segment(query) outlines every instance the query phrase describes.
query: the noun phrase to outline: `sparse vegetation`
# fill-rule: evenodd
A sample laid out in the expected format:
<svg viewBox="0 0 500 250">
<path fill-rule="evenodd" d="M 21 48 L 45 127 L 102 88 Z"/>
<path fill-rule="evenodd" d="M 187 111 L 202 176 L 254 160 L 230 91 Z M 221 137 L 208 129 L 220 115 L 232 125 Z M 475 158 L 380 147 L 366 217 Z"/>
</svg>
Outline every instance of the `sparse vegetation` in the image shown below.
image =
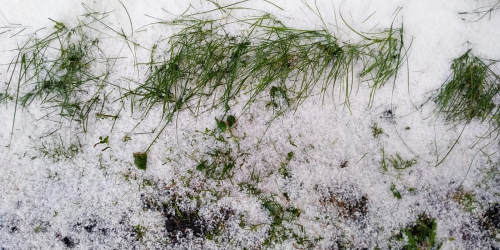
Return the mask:
<svg viewBox="0 0 500 250">
<path fill-rule="evenodd" d="M 76 121 L 81 124 L 84 131 L 86 131 L 90 112 L 100 102 L 99 95 L 109 72 L 104 71 L 99 75 L 95 75 L 96 67 L 108 69 L 106 60 L 99 59 L 104 57 L 97 38 L 92 38 L 87 35 L 87 23 L 83 22 L 73 28 L 68 28 L 65 24 L 53 20 L 55 25 L 52 32 L 43 38 L 33 37 L 18 49 L 18 55 L 12 61 L 9 67 L 11 76 L 5 91 L 5 96 L 12 96 L 15 101 L 15 110 L 18 104 L 24 107 L 31 105 L 35 100 L 39 100 L 42 106 L 50 110 L 49 114 L 54 113 L 70 121 Z M 83 95 L 82 93 L 87 92 L 90 86 L 95 87 L 95 92 Z"/>
<path fill-rule="evenodd" d="M 372 131 L 372 134 L 374 138 L 378 138 L 380 135 L 384 133 L 382 128 L 378 127 L 377 123 L 376 123 L 371 127 Z"/>
<path fill-rule="evenodd" d="M 413 250 L 426 249 L 433 249 L 433 247 L 439 246 L 436 240 L 436 235 L 437 225 L 435 219 L 431 218 L 424 214 L 420 214 L 414 224 L 402 229 L 400 233 L 395 237 L 399 240 L 405 240 L 406 244 L 403 249 Z"/>
<path fill-rule="evenodd" d="M 31 195 L 5 207 L 14 208 L 17 214 L 30 210 L 32 203 L 22 202 L 46 188 L 52 192 L 62 187 L 75 188 L 64 203 L 77 208 L 74 213 L 88 212 L 91 219 L 71 221 L 73 227 L 64 238 L 59 232 L 60 221 L 72 215 L 66 206 L 42 207 L 48 222 L 35 220 L 32 224 L 6 221 L 0 212 L 0 232 L 10 237 L 29 231 L 39 238 L 49 231 L 61 246 L 86 248 L 90 242 L 108 247 L 107 242 L 119 232 L 127 234 L 115 241 L 123 241 L 126 248 L 183 248 L 272 249 L 276 248 L 321 249 L 380 248 L 395 243 L 403 249 L 440 249 L 436 219 L 423 212 L 412 224 L 400 226 L 389 218 L 393 210 L 412 208 L 398 217 L 442 205 L 440 200 L 427 200 L 428 191 L 446 184 L 446 205 L 440 213 L 439 224 L 450 207 L 463 218 L 475 220 L 471 228 L 443 231 L 444 234 L 487 232 L 497 244 L 500 237 L 500 205 L 492 203 L 498 196 L 498 165 L 493 163 L 498 148 L 482 148 L 475 163 L 475 154 L 469 168 L 475 176 L 485 175 L 483 182 L 475 186 L 465 181 L 467 189 L 455 188 L 457 175 L 434 186 L 425 167 L 431 161 L 425 150 L 409 141 L 420 135 L 427 139 L 416 119 L 403 118 L 423 111 L 421 106 L 409 111 L 407 106 L 385 105 L 375 114 L 356 114 L 346 121 L 343 116 L 336 116 L 324 131 L 323 123 L 316 132 L 314 116 L 300 110 L 292 119 L 283 119 L 283 125 L 270 126 L 277 118 L 294 113 L 307 99 L 317 97 L 323 102 L 331 92 L 335 110 L 340 102 L 346 112 L 364 112 L 351 105 L 353 94 L 366 86 L 368 110 L 375 104 L 375 92 L 390 82 L 396 84 L 398 72 L 407 59 L 411 44 L 405 44 L 404 26 L 395 24 L 399 7 L 389 28 L 381 31 L 377 26 L 368 32 L 360 32 L 349 25 L 359 25 L 358 19 L 341 14 L 334 33 L 315 6 L 321 25 L 314 29 L 299 29 L 285 24 L 290 20 L 238 5 L 246 0 L 223 6 L 215 1 L 206 1 L 201 4 L 214 4 L 215 9 L 192 13 L 191 8 L 173 20 L 157 22 L 134 31 L 130 17 L 130 35 L 112 28 L 102 21 L 111 13 L 97 13 L 85 6 L 87 12 L 73 29 L 66 23 L 55 21 L 53 29 L 45 37 L 38 31 L 16 50 L 16 56 L 8 65 L 6 88 L 0 94 L 0 102 L 14 107 L 11 135 L 15 130 L 17 111 L 21 107 L 29 112 L 41 104 L 42 118 L 35 111 L 28 121 L 54 121 L 56 125 L 48 134 L 43 124 L 30 131 L 44 131 L 32 139 L 37 150 L 55 161 L 74 158 L 83 151 L 91 166 L 80 166 L 71 160 L 47 167 L 45 162 L 36 159 L 33 169 L 8 172 L 13 177 L 42 172 L 43 180 L 29 184 L 38 187 Z M 500 131 L 500 79 L 494 61 L 478 57 L 469 50 L 452 62 L 452 74 L 444 83 L 435 100 L 438 106 L 435 111 L 451 124 L 468 124 L 475 120 L 490 123 L 490 131 Z M 115 58 L 107 57 L 101 49 L 101 38 L 113 39 L 116 34 L 134 58 L 134 75 L 108 80 L 115 61 L 128 56 L 120 50 Z M 110 208 L 109 221 L 96 219 L 85 208 L 88 204 L 83 192 L 106 189 L 96 181 L 117 186 L 91 210 L 101 214 L 101 205 Z M 142 47 L 134 33 L 150 32 L 159 25 L 168 25 L 170 37 L 159 39 L 151 49 Z M 33 160 L 38 157 L 13 146 L 4 157 L 15 167 L 25 158 Z M 458 143 L 457 139 L 446 156 L 439 161 L 443 145 L 435 135 L 435 155 L 439 166 Z M 134 154 L 130 148 L 150 139 L 149 146 Z M 12 186 L 23 195 L 28 184 L 18 185 L 13 180 Z M 232 16 L 241 9 L 253 14 L 243 18 Z M 398 137 L 386 134 L 387 124 L 393 125 Z M 475 171 L 483 167 L 485 158 L 492 167 L 485 172 Z M 138 63 L 137 54 L 147 55 L 147 63 Z M 470 159 L 466 146 L 460 145 L 464 153 L 463 161 Z M 120 134 L 112 133 L 116 122 L 120 125 Z M 262 123 L 267 127 L 263 135 L 250 134 L 262 130 Z M 109 132 L 100 123 L 113 123 Z M 362 125 L 353 130 L 344 128 L 358 123 Z M 165 159 L 160 167 L 154 157 Z M 47 204 L 54 205 L 54 197 L 48 197 Z M 12 189 L 7 196 L 18 198 Z M 469 240 L 463 236 L 457 246 Z M 476 187 L 487 189 L 484 196 Z M 313 120 L 296 122 L 295 118 Z M 417 203 L 415 196 L 426 201 Z M 59 135 L 58 141 L 47 141 Z M 434 133 L 445 131 L 436 127 Z M 56 133 L 68 129 L 68 134 Z"/>
<path fill-rule="evenodd" d="M 391 155 L 390 157 L 386 157 L 385 149 L 383 148 L 381 149 L 382 155 L 381 166 L 384 172 L 386 172 L 389 170 L 389 166 L 391 166 L 396 170 L 402 170 L 410 168 L 416 164 L 417 164 L 417 160 L 416 159 L 412 159 L 406 160 L 401 157 L 399 153 L 394 154 L 396 155 Z"/>
<path fill-rule="evenodd" d="M 404 160 L 397 152 L 395 156 L 390 156 L 392 157 L 388 159 L 394 169 L 399 170 L 401 170 L 409 168 L 413 166 L 417 163 L 416 159 Z"/>
<path fill-rule="evenodd" d="M 401 193 L 397 190 L 395 185 L 396 184 L 392 183 L 390 189 L 390 190 L 395 198 L 400 199 L 402 199 L 402 197 Z"/>
<path fill-rule="evenodd" d="M 364 66 L 359 76 L 371 82 L 370 107 L 373 102 L 375 90 L 397 75 L 398 70 L 407 57 L 403 41 L 403 29 L 391 28 L 372 37 L 358 32 L 366 41 L 360 44 L 352 44 L 340 41 L 325 28 L 318 30 L 301 30 L 288 27 L 268 13 L 248 20 L 235 20 L 228 24 L 227 20 L 232 20 L 232 16 L 223 16 L 219 19 L 204 20 L 195 15 L 182 16 L 171 22 L 180 29 L 168 40 L 169 46 L 163 54 L 164 61 L 154 61 L 152 56 L 149 64 L 149 73 L 145 82 L 139 87 L 126 93 L 125 97 L 131 97 L 134 106 L 143 108 L 143 117 L 156 105 L 161 103 L 164 126 L 158 134 L 172 121 L 174 114 L 183 110 L 188 110 L 195 115 L 213 109 L 221 109 L 225 112 L 229 112 L 233 103 L 241 102 L 238 97 L 242 94 L 249 96 L 244 102 L 246 111 L 264 93 L 268 91 L 270 99 L 267 105 L 272 107 L 276 116 L 282 115 L 288 110 L 297 108 L 305 99 L 314 94 L 315 87 L 321 85 L 321 94 L 324 96 L 330 87 L 334 88 L 337 82 L 345 81 L 346 85 L 341 87 L 345 93 L 345 104 L 349 107 L 349 98 L 353 88 L 353 80 L 351 75 L 359 62 Z M 248 30 L 229 35 L 225 30 L 227 25 L 236 23 L 244 26 Z M 224 10 L 229 6 L 223 8 L 219 6 L 214 11 Z M 151 51 L 156 53 L 156 44 Z M 157 140 L 157 136 L 150 146 Z"/>
<path fill-rule="evenodd" d="M 468 192 L 460 189 L 453 193 L 453 199 L 455 199 L 458 203 L 460 205 L 468 212 L 472 212 L 474 210 L 478 207 L 480 207 L 480 203 L 477 202 L 473 193 L 472 192 Z"/>
</svg>

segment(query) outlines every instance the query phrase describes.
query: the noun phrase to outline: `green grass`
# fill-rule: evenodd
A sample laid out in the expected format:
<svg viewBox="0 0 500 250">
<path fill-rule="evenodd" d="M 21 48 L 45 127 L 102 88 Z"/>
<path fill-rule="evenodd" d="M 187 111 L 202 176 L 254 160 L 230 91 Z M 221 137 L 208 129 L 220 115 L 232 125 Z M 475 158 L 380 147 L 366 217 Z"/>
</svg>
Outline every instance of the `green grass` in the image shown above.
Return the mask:
<svg viewBox="0 0 500 250">
<path fill-rule="evenodd" d="M 382 128 L 378 127 L 378 125 L 379 124 L 375 123 L 371 126 L 372 132 L 372 134 L 374 138 L 380 138 L 378 137 L 382 134 L 384 134 L 384 132 Z"/>
<path fill-rule="evenodd" d="M 480 16 L 473 22 L 476 22 L 488 16 L 489 21 L 493 12 L 499 10 L 500 8 L 500 1 L 491 6 L 487 6 L 479 8 L 476 9 L 471 12 L 459 12 L 459 14 L 464 15 L 473 15 Z"/>
<path fill-rule="evenodd" d="M 396 155 L 392 156 L 388 160 L 393 167 L 393 168 L 397 170 L 401 170 L 409 168 L 413 166 L 417 163 L 416 159 L 412 159 L 406 160 L 402 158 L 399 154 L 400 153 L 396 153 Z"/>
<path fill-rule="evenodd" d="M 329 89 L 335 90 L 336 83 L 341 83 L 340 88 L 345 105 L 350 106 L 349 98 L 354 88 L 354 71 L 357 64 L 362 64 L 362 70 L 355 74 L 366 81 L 372 82 L 369 106 L 373 103 L 375 91 L 397 75 L 398 70 L 407 57 L 407 52 L 403 42 L 403 28 L 397 29 L 391 26 L 388 30 L 374 34 L 360 34 L 365 40 L 358 44 L 352 44 L 341 41 L 329 32 L 326 27 L 315 30 L 302 30 L 285 26 L 281 21 L 269 14 L 262 15 L 241 20 L 229 16 L 207 19 L 198 14 L 181 16 L 170 23 L 178 31 L 168 39 L 168 48 L 164 51 L 158 51 L 156 44 L 152 49 L 151 61 L 147 63 L 149 71 L 144 84 L 126 93 L 124 97 L 130 97 L 134 108 L 141 111 L 144 118 L 155 107 L 161 107 L 164 124 L 158 136 L 173 119 L 175 114 L 187 109 L 195 116 L 207 111 L 215 109 L 221 110 L 226 114 L 230 113 L 232 106 L 239 103 L 244 104 L 243 113 L 256 102 L 267 99 L 267 106 L 273 108 L 276 117 L 296 109 L 310 96 L 320 94 L 323 98 Z M 243 27 L 236 32 L 228 32 L 229 25 L 239 25 Z M 158 52 L 163 56 L 163 60 L 156 60 Z M 156 141 L 157 136 L 150 146 Z"/>
<path fill-rule="evenodd" d="M 425 214 L 420 214 L 414 224 L 402 229 L 401 232 L 395 237 L 399 240 L 407 239 L 406 244 L 403 249 L 412 250 L 431 249 L 435 249 L 432 247 L 438 247 L 436 240 L 436 236 L 437 224 L 435 219 L 429 217 Z"/>
<path fill-rule="evenodd" d="M 358 75 L 365 81 L 371 82 L 370 86 L 371 90 L 368 107 L 372 106 L 375 96 L 375 92 L 392 79 L 393 79 L 393 89 L 395 84 L 398 71 L 402 67 L 403 63 L 407 61 L 412 43 L 411 41 L 407 47 L 404 42 L 404 28 L 402 23 L 400 28 L 394 27 L 394 20 L 389 29 L 376 33 L 369 33 L 359 32 L 353 29 L 345 20 L 341 14 L 341 18 L 349 28 L 365 40 L 359 44 L 354 45 L 354 51 L 350 52 L 357 56 L 353 58 L 359 58 L 363 63 L 363 68 Z M 399 13 L 400 8 L 395 11 L 395 17 Z"/>
<path fill-rule="evenodd" d="M 5 96 L 15 101 L 15 112 L 12 128 L 13 130 L 18 106 L 26 107 L 32 105 L 36 99 L 47 112 L 45 117 L 49 117 L 54 114 L 70 121 L 75 121 L 82 125 L 83 130 L 87 131 L 87 124 L 91 110 L 95 109 L 100 100 L 99 95 L 103 87 L 103 83 L 107 77 L 108 71 L 95 75 L 96 67 L 105 66 L 101 68 L 107 69 L 107 61 L 99 47 L 99 40 L 88 36 L 88 24 L 81 21 L 76 27 L 68 28 L 65 24 L 52 20 L 55 24 L 52 31 L 48 35 L 41 37 L 34 35 L 24 44 L 17 49 L 18 54 L 11 62 L 8 69 L 11 75 L 5 90 Z M 97 88 L 94 92 L 88 94 L 88 89 Z"/>
<path fill-rule="evenodd" d="M 383 148 L 381 149 L 382 155 L 381 165 L 383 172 L 387 172 L 389 170 L 389 166 L 391 166 L 396 170 L 404 170 L 413 167 L 416 163 L 417 165 L 417 160 L 413 158 L 411 159 L 403 159 L 399 153 L 394 154 L 396 155 L 391 155 L 388 157 L 386 156 L 385 149 Z"/>
<path fill-rule="evenodd" d="M 494 99 L 499 97 L 500 91 L 500 77 L 489 67 L 496 62 L 484 60 L 474 55 L 471 50 L 469 50 L 459 57 L 453 60 L 451 68 L 453 73 L 443 85 L 437 98 L 437 112 L 444 117 L 446 121 L 454 123 L 470 123 L 473 119 L 477 119 L 482 122 L 485 121 L 492 122 L 492 126 L 498 126 L 500 119 L 500 114 L 498 106 L 494 104 Z"/>
</svg>

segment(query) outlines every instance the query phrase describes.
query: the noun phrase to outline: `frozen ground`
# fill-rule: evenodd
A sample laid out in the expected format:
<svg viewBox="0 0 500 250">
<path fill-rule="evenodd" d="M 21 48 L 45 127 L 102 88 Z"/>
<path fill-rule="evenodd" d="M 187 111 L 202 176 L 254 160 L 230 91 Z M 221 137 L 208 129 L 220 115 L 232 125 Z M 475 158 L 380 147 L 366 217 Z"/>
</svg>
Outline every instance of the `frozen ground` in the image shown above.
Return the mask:
<svg viewBox="0 0 500 250">
<path fill-rule="evenodd" d="M 420 245 L 424 249 L 499 249 L 499 144 L 495 134 L 478 142 L 490 126 L 475 120 L 466 126 L 449 124 L 434 113 L 436 92 L 451 73 L 451 61 L 469 49 L 483 58 L 500 59 L 500 10 L 477 21 L 479 14 L 458 14 L 497 4 L 495 0 L 413 1 L 318 0 L 316 4 L 329 30 L 344 41 L 358 41 L 363 39 L 346 26 L 365 32 L 379 32 L 391 26 L 404 27 L 404 40 L 409 52 L 408 60 L 399 71 L 393 88 L 392 79 L 376 92 L 373 105 L 368 109 L 371 83 L 355 76 L 355 88 L 350 98 L 350 108 L 346 107 L 340 86 L 327 90 L 327 95 L 312 94 L 302 105 L 275 118 L 276 113 L 269 105 L 269 92 L 264 92 L 248 110 L 241 101 L 232 100 L 230 113 L 239 118 L 230 131 L 220 132 L 215 120 L 225 116 L 221 109 L 209 110 L 195 116 L 187 110 L 180 112 L 162 132 L 148 152 L 147 170 L 140 170 L 134 164 L 134 152 L 145 152 L 163 126 L 160 105 L 156 105 L 143 120 L 138 109 L 131 110 L 131 98 L 122 98 L 125 89 L 134 89 L 147 78 L 152 46 L 157 44 L 158 58 L 168 46 L 166 39 L 176 31 L 167 23 L 184 12 L 197 13 L 236 2 L 227 0 L 209 1 L 82 1 L 0 1 L 0 94 L 10 82 L 10 93 L 17 87 L 18 74 L 11 62 L 17 55 L 17 49 L 34 37 L 43 37 L 53 31 L 54 20 L 71 27 L 90 20 L 92 11 L 107 13 L 102 23 L 90 23 L 89 36 L 97 39 L 109 65 L 91 68 L 95 72 L 109 72 L 98 107 L 91 110 L 85 132 L 80 123 L 56 116 L 37 98 L 28 107 L 16 106 L 15 95 L 0 102 L 0 249 L 7 249 L 299 249 L 400 249 L 409 243 L 406 232 L 416 233 L 416 226 L 422 221 L 435 223 L 435 234 Z M 300 29 L 316 29 L 323 24 L 305 2 L 285 0 L 261 1 L 255 0 L 234 5 L 271 13 L 288 26 Z M 212 162 L 233 165 L 230 177 L 219 180 L 205 176 L 203 166 Z M 225 10 L 240 18 L 247 18 L 257 12 L 246 9 Z M 397 170 L 390 163 L 399 156 L 413 166 Z M 98 87 L 90 85 L 84 90 L 92 93 Z M 383 132 L 374 137 L 375 126 Z"/>
</svg>

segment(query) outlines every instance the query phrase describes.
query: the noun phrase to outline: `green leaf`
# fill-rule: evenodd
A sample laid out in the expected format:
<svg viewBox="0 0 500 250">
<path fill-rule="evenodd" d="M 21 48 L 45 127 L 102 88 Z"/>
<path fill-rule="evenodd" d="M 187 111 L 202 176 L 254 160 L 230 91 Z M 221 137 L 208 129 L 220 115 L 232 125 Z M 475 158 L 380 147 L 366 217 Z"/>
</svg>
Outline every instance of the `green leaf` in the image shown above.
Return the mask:
<svg viewBox="0 0 500 250">
<path fill-rule="evenodd" d="M 142 170 L 146 170 L 147 160 L 147 154 L 146 152 L 142 153 L 141 152 L 137 152 L 133 154 L 134 158 L 134 162 L 137 168 Z"/>
<path fill-rule="evenodd" d="M 109 136 L 106 136 L 104 139 L 101 135 L 101 137 L 99 137 L 100 141 L 99 144 L 104 144 L 105 142 L 108 146 L 109 144 Z"/>
<path fill-rule="evenodd" d="M 391 187 L 390 189 L 393 194 L 393 196 L 397 198 L 398 199 L 402 199 L 402 197 L 400 193 L 396 188 L 395 184 L 393 183 L 392 182 Z"/>
<path fill-rule="evenodd" d="M 198 171 L 202 171 L 206 169 L 206 161 L 202 161 L 196 168 Z"/>
<path fill-rule="evenodd" d="M 228 124 L 230 128 L 231 127 L 236 123 L 236 119 L 233 115 L 229 115 L 227 119 L 227 126 Z"/>
<path fill-rule="evenodd" d="M 429 237 L 429 241 L 431 246 L 433 246 L 435 245 L 435 241 L 437 232 L 437 224 L 434 219 L 431 222 L 431 229 Z"/>
<path fill-rule="evenodd" d="M 224 121 L 220 120 L 219 121 L 216 117 L 215 119 L 217 123 L 217 127 L 223 132 L 225 132 L 227 129 L 227 125 Z"/>
<path fill-rule="evenodd" d="M 416 250 L 418 250 L 419 249 L 416 242 L 414 237 L 413 236 L 409 231 L 407 231 L 405 232 L 407 237 L 408 237 L 408 242 L 407 249 Z"/>
<path fill-rule="evenodd" d="M 62 23 L 49 18 L 49 20 L 50 20 L 55 23 L 54 28 L 58 30 L 59 31 L 60 31 L 66 28 L 66 26 Z"/>
</svg>

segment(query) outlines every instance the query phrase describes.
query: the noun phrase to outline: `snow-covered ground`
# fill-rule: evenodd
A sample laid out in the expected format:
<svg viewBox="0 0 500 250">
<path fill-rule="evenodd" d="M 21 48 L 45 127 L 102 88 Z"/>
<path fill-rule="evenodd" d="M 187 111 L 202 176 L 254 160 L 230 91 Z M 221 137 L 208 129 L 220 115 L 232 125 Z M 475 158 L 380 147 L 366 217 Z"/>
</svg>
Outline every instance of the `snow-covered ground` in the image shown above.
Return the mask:
<svg viewBox="0 0 500 250">
<path fill-rule="evenodd" d="M 195 116 L 187 110 L 174 115 L 173 122 L 163 129 L 161 105 L 156 105 L 144 118 L 141 111 L 131 107 L 131 97 L 124 97 L 124 91 L 134 89 L 147 79 L 152 46 L 157 44 L 157 58 L 168 45 L 168 39 L 177 29 L 168 23 L 184 12 L 197 13 L 238 2 L 229 0 L 207 1 L 130 1 L 0 0 L 0 93 L 4 93 L 8 83 L 11 96 L 0 103 L 0 249 L 266 249 L 399 249 L 408 243 L 407 233 L 419 220 L 436 222 L 435 249 L 496 249 L 500 246 L 496 231 L 500 230 L 499 205 L 499 144 L 495 134 L 478 142 L 490 126 L 475 120 L 468 124 L 448 124 L 435 113 L 438 90 L 451 74 L 450 62 L 470 49 L 481 58 L 500 59 L 500 10 L 479 20 L 480 14 L 458 14 L 497 4 L 496 0 L 411 1 L 381 0 L 331 0 L 305 1 L 293 0 L 245 1 L 225 10 L 237 18 L 247 18 L 261 11 L 270 13 L 289 27 L 312 30 L 326 25 L 335 36 L 345 42 L 357 42 L 363 39 L 352 30 L 375 33 L 391 27 L 404 27 L 404 41 L 409 54 L 392 85 L 392 80 L 376 91 L 373 105 L 369 109 L 370 81 L 356 77 L 349 108 L 344 103 L 342 90 L 338 86 L 323 96 L 315 93 L 296 109 L 275 118 L 276 112 L 269 108 L 267 90 L 249 109 L 235 99 L 229 112 L 239 118 L 229 133 L 218 130 L 215 118 L 223 119 L 223 109 L 209 110 Z M 19 67 L 11 64 L 21 47 L 34 37 L 42 38 L 55 30 L 53 20 L 73 28 L 80 22 L 88 22 L 88 36 L 99 41 L 101 62 L 91 69 L 96 75 L 109 72 L 100 96 L 99 106 L 91 110 L 85 132 L 80 124 L 57 116 L 38 97 L 27 108 L 15 103 Z M 232 164 L 231 176 L 220 180 L 209 178 L 203 173 L 203 161 Z M 135 167 L 133 153 L 145 151 L 159 133 L 158 139 L 148 151 L 147 170 Z M 413 166 L 397 170 L 390 163 L 399 157 Z M 88 13 L 106 13 L 101 22 L 95 22 Z M 96 92 L 97 85 L 86 85 L 83 95 Z M 375 126 L 383 132 L 374 137 Z M 229 32 L 239 32 L 235 24 Z M 209 12 L 201 16 L 220 14 Z"/>
</svg>

